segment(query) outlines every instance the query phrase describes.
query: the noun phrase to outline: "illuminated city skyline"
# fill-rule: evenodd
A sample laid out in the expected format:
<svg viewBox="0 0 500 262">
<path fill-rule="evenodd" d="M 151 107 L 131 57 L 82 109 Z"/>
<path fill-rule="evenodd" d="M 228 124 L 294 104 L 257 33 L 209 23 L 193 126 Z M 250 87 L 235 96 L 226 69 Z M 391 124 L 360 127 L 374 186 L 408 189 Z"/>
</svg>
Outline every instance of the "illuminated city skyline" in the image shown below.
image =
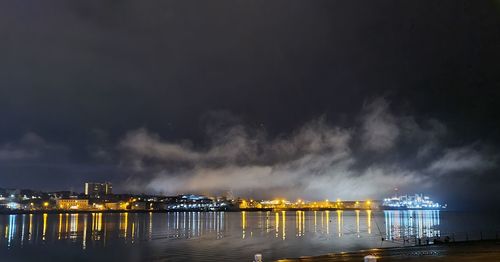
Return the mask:
<svg viewBox="0 0 500 262">
<path fill-rule="evenodd" d="M 24 8 L 8 3 L 0 5 L 1 16 L 7 26 L 4 33 L 9 36 L 0 49 L 2 76 L 0 80 L 0 187 L 53 191 L 63 188 L 80 192 L 80 185 L 88 181 L 110 181 L 116 192 L 176 195 L 185 193 L 221 195 L 228 191 L 246 198 L 381 199 L 398 187 L 405 192 L 417 191 L 465 208 L 500 202 L 496 189 L 500 182 L 497 163 L 500 150 L 499 94 L 496 53 L 497 5 L 489 1 L 461 8 L 457 2 L 428 7 L 427 3 L 408 3 L 395 9 L 387 3 L 380 4 L 382 14 L 371 13 L 378 5 L 347 3 L 340 8 L 332 2 L 323 7 L 301 3 L 289 12 L 281 13 L 284 3 L 269 4 L 269 13 L 262 13 L 257 6 L 248 6 L 228 12 L 216 11 L 207 3 L 202 3 L 199 10 L 214 10 L 193 15 L 188 4 L 172 7 L 166 2 L 157 8 L 147 3 L 147 20 L 136 2 L 123 4 L 123 13 L 108 13 L 108 7 L 81 8 L 78 4 L 36 6 L 37 14 L 23 20 Z M 440 9 L 437 13 L 421 12 L 421 6 Z M 159 10 L 178 10 L 179 14 L 170 16 Z M 112 26 L 123 23 L 124 28 L 135 28 L 131 32 Z M 295 19 L 300 11 L 308 10 L 303 19 Z M 359 11 L 367 9 L 360 20 L 354 18 Z M 233 23 L 219 23 L 221 19 L 240 21 Z M 41 37 L 36 41 L 28 40 L 35 35 Z M 258 21 L 253 14 L 262 14 Z M 147 37 L 138 32 L 149 32 Z"/>
</svg>

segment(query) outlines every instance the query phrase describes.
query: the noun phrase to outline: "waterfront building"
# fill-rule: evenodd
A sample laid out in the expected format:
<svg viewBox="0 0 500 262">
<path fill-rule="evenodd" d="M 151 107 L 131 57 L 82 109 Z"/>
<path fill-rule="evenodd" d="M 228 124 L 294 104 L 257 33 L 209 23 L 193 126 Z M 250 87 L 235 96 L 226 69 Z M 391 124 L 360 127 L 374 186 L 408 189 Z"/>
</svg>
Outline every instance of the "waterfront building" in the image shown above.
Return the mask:
<svg viewBox="0 0 500 262">
<path fill-rule="evenodd" d="M 86 199 L 68 198 L 70 199 L 56 199 L 56 205 L 58 209 L 73 210 L 84 209 L 88 209 L 89 207 L 89 201 L 90 200 Z"/>
<path fill-rule="evenodd" d="M 105 202 L 104 204 L 104 208 L 108 210 L 124 210 L 128 209 L 130 205 L 128 202 L 121 201 L 119 202 Z"/>
<path fill-rule="evenodd" d="M 85 184 L 84 191 L 85 195 L 90 197 L 93 198 L 101 198 L 107 195 L 111 195 L 112 193 L 112 184 L 108 182 L 102 183 L 88 182 L 86 183 Z"/>
<path fill-rule="evenodd" d="M 136 201 L 132 203 L 131 204 L 130 208 L 133 210 L 145 210 L 150 209 L 150 208 L 152 204 L 144 201 Z"/>
</svg>

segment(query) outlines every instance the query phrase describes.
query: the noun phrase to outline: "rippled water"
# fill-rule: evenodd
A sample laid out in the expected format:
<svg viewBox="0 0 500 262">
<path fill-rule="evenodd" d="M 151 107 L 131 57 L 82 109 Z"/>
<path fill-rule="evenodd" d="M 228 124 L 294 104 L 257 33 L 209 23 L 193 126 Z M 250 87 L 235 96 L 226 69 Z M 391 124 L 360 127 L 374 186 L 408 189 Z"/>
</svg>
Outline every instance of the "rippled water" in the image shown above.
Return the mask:
<svg viewBox="0 0 500 262">
<path fill-rule="evenodd" d="M 413 244 L 416 238 L 439 235 L 452 235 L 459 239 L 469 238 L 492 237 L 500 228 L 498 215 L 489 215 L 470 213 L 458 213 L 434 211 L 313 211 L 309 212 L 297 211 L 277 212 L 181 212 L 159 213 L 122 213 L 104 214 L 100 213 L 0 215 L 0 249 L 1 261 L 24 261 L 28 260 L 73 261 L 142 261 L 147 260 L 170 261 L 251 261 L 255 253 L 262 253 L 265 261 L 282 258 L 317 255 L 335 252 Z"/>
</svg>

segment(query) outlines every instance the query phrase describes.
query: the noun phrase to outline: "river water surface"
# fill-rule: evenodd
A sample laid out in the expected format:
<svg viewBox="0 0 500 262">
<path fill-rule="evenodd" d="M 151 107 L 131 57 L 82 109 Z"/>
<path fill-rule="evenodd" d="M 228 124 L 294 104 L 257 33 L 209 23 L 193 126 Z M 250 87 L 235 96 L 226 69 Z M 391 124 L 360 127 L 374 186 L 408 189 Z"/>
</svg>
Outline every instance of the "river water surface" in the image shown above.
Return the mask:
<svg viewBox="0 0 500 262">
<path fill-rule="evenodd" d="M 497 237 L 497 233 L 500 228 L 500 216 L 496 214 L 434 211 L 280 211 L 276 212 L 181 212 L 159 213 L 105 213 L 0 215 L 0 261 L 180 261 L 252 261 L 254 253 L 263 253 L 264 262 L 282 258 L 319 255 L 336 252 L 395 246 L 412 245 L 419 239 L 424 242 L 447 235 L 459 240 Z"/>
</svg>

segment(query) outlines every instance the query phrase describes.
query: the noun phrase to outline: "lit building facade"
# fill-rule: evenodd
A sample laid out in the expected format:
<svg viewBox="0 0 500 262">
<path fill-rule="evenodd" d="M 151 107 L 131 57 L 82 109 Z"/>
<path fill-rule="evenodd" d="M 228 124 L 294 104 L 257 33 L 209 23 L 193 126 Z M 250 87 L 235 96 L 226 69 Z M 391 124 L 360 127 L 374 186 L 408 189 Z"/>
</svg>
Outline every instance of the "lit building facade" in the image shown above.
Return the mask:
<svg viewBox="0 0 500 262">
<path fill-rule="evenodd" d="M 108 195 L 112 194 L 112 184 L 108 182 L 103 183 L 99 183 L 87 182 L 86 184 L 85 182 L 84 194 L 92 198 L 100 198 L 106 195 Z"/>
<path fill-rule="evenodd" d="M 104 208 L 108 210 L 125 210 L 129 208 L 130 203 L 121 201 L 119 202 L 108 202 L 104 203 Z"/>
<path fill-rule="evenodd" d="M 75 210 L 82 209 L 88 209 L 89 207 L 89 203 L 88 199 L 81 199 L 71 198 L 69 199 L 57 199 L 56 201 L 56 205 L 58 209 L 64 209 L 66 210 L 71 209 Z"/>
</svg>

